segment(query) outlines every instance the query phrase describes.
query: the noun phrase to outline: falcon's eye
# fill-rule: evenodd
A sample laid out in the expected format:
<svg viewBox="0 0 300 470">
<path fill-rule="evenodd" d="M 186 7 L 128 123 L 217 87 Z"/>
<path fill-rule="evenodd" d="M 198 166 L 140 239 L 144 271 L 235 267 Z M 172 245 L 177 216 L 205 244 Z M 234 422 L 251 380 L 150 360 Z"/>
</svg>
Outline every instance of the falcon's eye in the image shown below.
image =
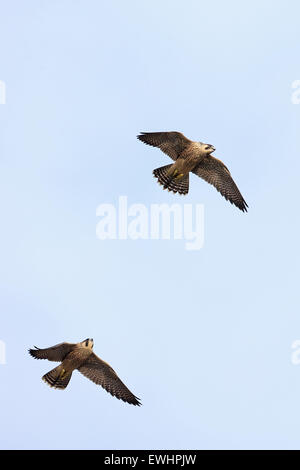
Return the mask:
<svg viewBox="0 0 300 470">
<path fill-rule="evenodd" d="M 88 347 L 88 341 L 89 343 L 88 338 L 85 343 L 85 346 Z"/>
</svg>

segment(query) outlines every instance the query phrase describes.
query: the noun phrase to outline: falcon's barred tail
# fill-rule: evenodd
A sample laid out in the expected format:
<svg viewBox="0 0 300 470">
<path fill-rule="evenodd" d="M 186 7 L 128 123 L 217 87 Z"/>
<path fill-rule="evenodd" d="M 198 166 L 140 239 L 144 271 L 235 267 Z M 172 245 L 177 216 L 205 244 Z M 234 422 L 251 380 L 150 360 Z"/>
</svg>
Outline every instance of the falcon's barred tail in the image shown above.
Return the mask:
<svg viewBox="0 0 300 470">
<path fill-rule="evenodd" d="M 185 175 L 180 174 L 177 169 L 172 170 L 173 164 L 171 164 L 158 168 L 153 171 L 154 176 L 158 179 L 159 184 L 161 184 L 164 189 L 168 189 L 170 191 L 174 191 L 172 192 L 182 194 L 184 195 L 188 193 L 189 189 L 189 173 Z"/>
<path fill-rule="evenodd" d="M 72 372 L 66 372 L 66 371 L 61 364 L 50 371 L 41 378 L 51 387 L 61 389 L 65 389 L 67 386 L 71 378 L 72 374 Z"/>
</svg>

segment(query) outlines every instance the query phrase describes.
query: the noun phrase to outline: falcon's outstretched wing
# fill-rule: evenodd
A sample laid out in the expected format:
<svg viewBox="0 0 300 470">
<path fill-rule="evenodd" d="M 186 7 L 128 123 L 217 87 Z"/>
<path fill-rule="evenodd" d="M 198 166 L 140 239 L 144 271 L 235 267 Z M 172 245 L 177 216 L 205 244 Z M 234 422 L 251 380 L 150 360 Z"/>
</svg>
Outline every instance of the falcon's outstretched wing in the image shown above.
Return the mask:
<svg viewBox="0 0 300 470">
<path fill-rule="evenodd" d="M 208 156 L 193 170 L 193 174 L 194 173 L 202 178 L 209 183 L 215 186 L 216 189 L 228 200 L 233 204 L 237 206 L 242 212 L 247 211 L 248 206 L 231 176 L 231 175 L 228 169 L 221 160 L 219 160 L 212 156 Z"/>
<path fill-rule="evenodd" d="M 156 147 L 160 148 L 160 150 L 167 154 L 171 159 L 176 160 L 182 152 L 191 142 L 190 140 L 185 137 L 182 133 L 173 131 L 171 132 L 161 132 L 147 133 L 143 132 L 136 137 L 146 144 Z"/>
<path fill-rule="evenodd" d="M 95 383 L 102 386 L 104 389 L 112 395 L 128 403 L 135 405 L 140 406 L 141 404 L 138 398 L 130 392 L 130 391 L 119 378 L 111 366 L 92 353 L 84 364 L 78 368 L 79 372 L 80 372 L 86 377 Z"/>
<path fill-rule="evenodd" d="M 29 352 L 31 356 L 37 359 L 46 359 L 50 361 L 59 362 L 63 361 L 67 354 L 71 352 L 76 344 L 69 343 L 65 342 L 61 343 L 53 346 L 49 348 L 42 349 L 38 348 L 35 346 L 36 349 L 29 349 Z"/>
</svg>

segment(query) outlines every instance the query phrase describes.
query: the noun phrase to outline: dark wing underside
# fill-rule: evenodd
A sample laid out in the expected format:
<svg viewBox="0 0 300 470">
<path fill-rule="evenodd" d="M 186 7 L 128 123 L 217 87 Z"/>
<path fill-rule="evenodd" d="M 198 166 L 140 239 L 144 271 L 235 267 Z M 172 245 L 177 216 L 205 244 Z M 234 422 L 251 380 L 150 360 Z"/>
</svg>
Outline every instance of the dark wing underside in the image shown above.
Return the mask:
<svg viewBox="0 0 300 470">
<path fill-rule="evenodd" d="M 83 375 L 95 383 L 102 386 L 105 390 L 115 397 L 124 401 L 131 404 L 140 406 L 140 402 L 138 398 L 130 392 L 130 391 L 125 385 L 119 378 L 113 369 L 105 362 L 93 353 L 92 353 L 84 364 L 80 367 L 78 369 Z"/>
<path fill-rule="evenodd" d="M 138 139 L 146 144 L 156 147 L 160 148 L 160 150 L 167 154 L 171 159 L 176 160 L 184 149 L 192 142 L 185 137 L 182 133 L 173 131 L 171 132 L 162 132 L 146 133 L 144 132 L 137 136 Z"/>
<path fill-rule="evenodd" d="M 247 211 L 248 206 L 231 176 L 231 175 L 228 169 L 223 163 L 223 162 L 211 156 L 209 156 L 202 161 L 193 171 L 194 173 L 202 178 L 209 183 L 215 186 L 216 189 L 228 200 L 233 204 L 237 206 L 242 212 Z"/>
<path fill-rule="evenodd" d="M 29 352 L 31 356 L 37 359 L 46 359 L 50 361 L 59 362 L 63 361 L 66 355 L 70 352 L 71 352 L 75 345 L 75 344 L 63 342 L 63 343 L 58 344 L 53 346 L 49 348 L 42 349 L 38 348 L 35 345 L 35 349 L 29 349 Z"/>
</svg>

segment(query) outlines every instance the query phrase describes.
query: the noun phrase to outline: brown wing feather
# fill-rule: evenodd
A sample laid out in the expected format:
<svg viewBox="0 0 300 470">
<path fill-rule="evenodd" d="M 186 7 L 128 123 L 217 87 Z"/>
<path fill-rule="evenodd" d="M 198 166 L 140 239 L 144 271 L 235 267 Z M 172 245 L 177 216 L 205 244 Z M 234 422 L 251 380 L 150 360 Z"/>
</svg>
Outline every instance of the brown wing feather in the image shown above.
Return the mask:
<svg viewBox="0 0 300 470">
<path fill-rule="evenodd" d="M 59 362 L 63 361 L 66 355 L 70 352 L 71 352 L 75 345 L 75 344 L 63 342 L 63 343 L 58 344 L 53 346 L 49 348 L 42 349 L 38 348 L 35 345 L 35 349 L 29 349 L 29 352 L 31 356 L 37 359 L 46 359 L 50 361 Z"/>
<path fill-rule="evenodd" d="M 167 154 L 171 159 L 176 160 L 181 153 L 191 142 L 190 140 L 185 137 L 182 133 L 173 131 L 171 132 L 162 132 L 146 133 L 144 132 L 137 136 L 138 139 L 146 144 L 156 147 L 160 148 L 160 150 Z"/>
<path fill-rule="evenodd" d="M 221 160 L 216 159 L 215 157 L 209 156 L 202 161 L 193 171 L 194 173 L 202 178 L 209 183 L 215 186 L 216 189 L 228 200 L 233 204 L 237 206 L 241 210 L 246 212 L 248 206 L 231 176 L 231 175 L 228 169 Z"/>
<path fill-rule="evenodd" d="M 92 353 L 84 364 L 78 368 L 79 372 L 80 372 L 86 377 L 95 383 L 102 386 L 109 393 L 117 398 L 134 405 L 140 406 L 140 402 L 138 398 L 130 392 L 130 391 L 120 379 L 110 365 L 105 362 L 93 353 Z"/>
</svg>

